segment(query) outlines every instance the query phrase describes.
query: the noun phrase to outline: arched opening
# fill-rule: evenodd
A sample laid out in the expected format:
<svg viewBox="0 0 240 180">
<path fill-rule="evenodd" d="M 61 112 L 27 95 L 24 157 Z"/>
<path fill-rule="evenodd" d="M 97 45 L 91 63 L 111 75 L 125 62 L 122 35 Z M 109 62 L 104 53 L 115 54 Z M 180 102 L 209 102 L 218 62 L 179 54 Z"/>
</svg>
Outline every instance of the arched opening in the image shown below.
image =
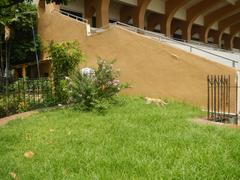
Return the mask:
<svg viewBox="0 0 240 180">
<path fill-rule="evenodd" d="M 161 33 L 161 26 L 162 25 L 158 24 L 154 27 L 154 31 L 153 29 L 154 32 Z"/>
<path fill-rule="evenodd" d="M 181 28 L 177 28 L 174 32 L 173 34 L 173 38 L 177 40 L 182 40 L 182 33 L 183 33 Z"/>
<path fill-rule="evenodd" d="M 110 0 L 109 11 L 109 22 L 112 23 L 119 21 L 120 21 L 120 13 L 121 9 L 123 6 L 122 4 L 117 1 L 111 0 Z"/>
<path fill-rule="evenodd" d="M 61 4 L 60 7 L 61 13 L 63 10 L 64 15 L 66 13 L 70 13 L 67 15 L 72 18 L 76 19 L 76 15 L 78 17 L 83 17 L 84 15 L 84 0 L 78 0 L 74 1 L 70 1 L 67 5 Z"/>
<path fill-rule="evenodd" d="M 89 23 L 92 27 L 96 27 L 96 10 L 94 6 L 93 5 L 90 9 L 89 7 L 88 13 L 86 15 L 87 17 L 86 18 L 88 19 Z"/>
<path fill-rule="evenodd" d="M 127 24 L 132 25 L 134 24 L 133 15 L 133 9 L 134 11 L 133 7 L 127 6 L 123 6 L 120 11 L 120 20 L 122 23 L 126 23 Z"/>
<path fill-rule="evenodd" d="M 165 17 L 163 14 L 154 13 L 147 11 L 145 17 L 146 22 L 145 25 L 146 26 L 148 30 L 159 33 L 163 33 L 164 30 L 163 29 Z"/>
<path fill-rule="evenodd" d="M 128 17 L 126 23 L 130 25 L 133 25 L 133 18 L 129 16 Z"/>
<path fill-rule="evenodd" d="M 177 19 L 174 18 L 171 23 L 171 36 L 175 39 L 180 41 L 184 41 L 183 40 L 185 37 L 185 31 L 184 33 L 185 27 L 185 22 L 181 20 Z"/>
<path fill-rule="evenodd" d="M 192 34 L 191 39 L 191 40 L 196 41 L 200 41 L 200 34 L 196 32 Z"/>
<path fill-rule="evenodd" d="M 233 48 L 235 49 L 239 49 L 240 51 L 240 36 L 239 38 L 238 36 L 234 38 L 233 43 Z"/>
<path fill-rule="evenodd" d="M 108 26 L 109 20 L 109 8 L 110 0 L 84 0 L 84 5 L 85 17 L 89 22 L 89 24 L 93 27 L 101 27 Z"/>
<path fill-rule="evenodd" d="M 223 38 L 221 41 L 221 48 L 224 49 L 225 47 L 225 40 Z"/>
<path fill-rule="evenodd" d="M 213 44 L 214 42 L 214 38 L 211 36 L 212 37 L 208 37 L 208 42 L 209 44 Z"/>
<path fill-rule="evenodd" d="M 128 25 L 133 25 L 133 18 L 131 13 L 130 13 L 124 8 L 123 7 L 120 13 L 120 21 L 123 23 L 130 24 Z M 127 13 L 125 12 L 127 11 Z"/>
</svg>

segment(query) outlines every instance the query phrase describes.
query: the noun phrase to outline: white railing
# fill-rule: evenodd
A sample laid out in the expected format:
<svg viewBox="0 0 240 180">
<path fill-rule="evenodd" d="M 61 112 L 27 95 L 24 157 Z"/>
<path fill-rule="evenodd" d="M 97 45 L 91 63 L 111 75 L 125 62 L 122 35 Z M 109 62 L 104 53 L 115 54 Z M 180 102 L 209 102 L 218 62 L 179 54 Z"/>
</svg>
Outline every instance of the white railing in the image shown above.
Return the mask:
<svg viewBox="0 0 240 180">
<path fill-rule="evenodd" d="M 88 24 L 88 20 L 86 19 L 75 15 L 59 9 L 53 9 L 53 11 L 58 12 L 64 15 L 72 18 L 78 21 L 84 22 L 84 23 Z"/>
<path fill-rule="evenodd" d="M 189 43 L 197 45 L 206 46 L 204 47 L 215 49 L 219 49 L 221 48 L 218 48 L 218 45 L 213 43 L 206 43 L 194 40 L 191 40 Z M 229 51 L 227 50 L 222 49 L 221 50 L 225 51 Z M 229 52 L 231 52 L 230 50 Z"/>
<path fill-rule="evenodd" d="M 72 14 L 62 10 L 59 10 L 60 13 L 69 17 L 76 19 L 76 20 L 81 21 L 88 24 L 88 20 L 86 19 Z"/>
<path fill-rule="evenodd" d="M 194 44 L 192 45 L 202 46 L 204 48 L 217 51 L 228 53 L 235 54 L 240 54 L 239 51 L 231 50 L 230 50 L 219 48 L 217 44 L 209 44 L 202 42 L 192 40 L 188 43 Z"/>
<path fill-rule="evenodd" d="M 233 59 L 223 56 L 210 52 L 202 48 L 198 47 L 195 46 L 189 43 L 183 41 L 179 41 L 168 37 L 163 34 L 159 33 L 157 33 L 150 31 L 146 30 L 130 25 L 120 22 L 116 22 L 111 25 L 116 26 L 118 26 L 133 32 L 138 33 L 143 35 L 148 36 L 155 39 L 155 40 L 168 42 L 178 44 L 187 47 L 192 54 L 193 50 L 197 50 L 210 55 L 213 56 L 223 59 L 227 61 L 231 62 L 232 66 L 233 67 L 237 67 L 235 66 L 239 63 L 238 60 Z"/>
<path fill-rule="evenodd" d="M 89 24 L 88 25 L 88 20 L 86 19 L 75 15 L 64 11 L 59 9 L 54 9 L 52 10 L 63 15 L 67 16 L 76 20 L 77 21 L 79 21 L 85 24 L 86 26 L 86 30 L 87 36 L 91 36 L 92 35 L 91 30 L 91 28 Z"/>
</svg>

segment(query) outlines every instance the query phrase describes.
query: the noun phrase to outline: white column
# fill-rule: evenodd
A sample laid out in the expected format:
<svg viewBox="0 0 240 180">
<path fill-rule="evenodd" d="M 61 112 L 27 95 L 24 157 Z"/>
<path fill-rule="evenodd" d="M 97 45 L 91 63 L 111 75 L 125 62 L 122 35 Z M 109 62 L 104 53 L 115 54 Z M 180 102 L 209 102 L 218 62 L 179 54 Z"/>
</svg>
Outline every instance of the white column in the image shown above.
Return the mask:
<svg viewBox="0 0 240 180">
<path fill-rule="evenodd" d="M 87 36 L 90 36 L 91 34 L 91 29 L 90 24 L 87 24 L 86 22 L 86 26 Z"/>
</svg>

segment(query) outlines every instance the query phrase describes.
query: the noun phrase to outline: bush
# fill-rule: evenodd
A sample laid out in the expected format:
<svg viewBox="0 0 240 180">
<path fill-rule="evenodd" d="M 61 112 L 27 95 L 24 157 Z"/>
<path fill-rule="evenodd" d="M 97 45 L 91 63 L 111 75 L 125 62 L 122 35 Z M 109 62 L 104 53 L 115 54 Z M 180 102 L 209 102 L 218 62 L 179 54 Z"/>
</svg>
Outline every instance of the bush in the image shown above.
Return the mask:
<svg viewBox="0 0 240 180">
<path fill-rule="evenodd" d="M 19 103 L 18 101 L 14 101 L 14 99 L 12 95 L 10 97 L 10 95 L 7 97 L 3 97 L 3 95 L 0 99 L 0 117 L 3 117 L 7 115 L 14 114 L 16 113 L 18 109 L 18 105 Z"/>
<path fill-rule="evenodd" d="M 75 71 L 76 67 L 78 67 L 79 63 L 83 61 L 83 54 L 79 50 L 79 46 L 78 42 L 74 41 L 75 42 L 71 42 L 55 43 L 53 42 L 50 44 L 48 52 L 51 57 L 52 61 L 52 71 L 55 90 L 55 94 L 58 102 L 65 103 L 67 100 L 68 95 L 64 93 L 65 84 L 64 79 L 69 76 Z"/>
<path fill-rule="evenodd" d="M 113 65 L 114 61 L 109 63 L 106 60 L 102 59 L 99 58 L 97 63 L 98 65 L 98 69 L 97 69 L 95 74 L 96 78 L 96 81 L 95 81 L 97 89 L 97 93 L 98 97 L 103 98 L 110 98 L 119 92 L 121 89 L 119 78 L 119 71 L 114 71 L 113 69 Z"/>
<path fill-rule="evenodd" d="M 30 108 L 28 103 L 27 102 L 23 100 L 24 101 L 18 102 L 17 109 L 17 111 L 18 113 L 25 112 L 28 110 L 30 109 L 28 108 Z"/>
<path fill-rule="evenodd" d="M 97 100 L 97 92 L 96 85 L 91 77 L 87 76 L 84 75 L 77 71 L 73 79 L 72 88 L 73 101 L 80 105 L 79 107 L 84 109 L 85 110 L 90 110 L 98 103 Z"/>
<path fill-rule="evenodd" d="M 0 103 L 0 118 L 4 117 L 4 115 L 5 117 L 7 113 L 6 112 L 5 108 L 1 102 Z"/>
<path fill-rule="evenodd" d="M 116 94 L 122 89 L 128 87 L 121 84 L 120 85 L 119 76 L 119 71 L 117 71 L 113 70 L 113 62 L 110 62 L 110 63 L 103 59 L 99 58 L 98 61 L 98 67 L 94 72 L 94 74 L 90 75 L 83 74 L 82 72 L 76 72 L 73 78 L 73 80 L 71 84 L 72 93 L 74 102 L 76 102 L 78 107 L 84 110 L 88 111 L 93 109 L 97 109 L 98 111 L 102 111 L 106 110 L 109 106 L 111 101 Z"/>
</svg>

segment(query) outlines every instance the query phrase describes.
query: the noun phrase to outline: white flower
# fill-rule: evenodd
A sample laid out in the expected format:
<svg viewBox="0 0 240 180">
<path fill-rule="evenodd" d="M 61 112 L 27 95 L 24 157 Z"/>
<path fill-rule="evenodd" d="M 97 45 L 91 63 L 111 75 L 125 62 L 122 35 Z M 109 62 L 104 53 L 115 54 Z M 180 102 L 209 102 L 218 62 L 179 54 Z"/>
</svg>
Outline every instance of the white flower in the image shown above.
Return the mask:
<svg viewBox="0 0 240 180">
<path fill-rule="evenodd" d="M 116 80 L 113 80 L 112 84 L 114 85 L 112 86 L 118 86 L 120 82 L 118 79 L 114 79 Z"/>
<path fill-rule="evenodd" d="M 87 68 L 82 68 L 80 71 L 81 74 L 86 76 L 89 77 L 94 77 L 95 75 L 95 71 L 91 68 L 85 67 Z"/>
<path fill-rule="evenodd" d="M 71 81 L 71 79 L 70 78 L 66 76 L 65 79 L 69 81 Z"/>
</svg>

